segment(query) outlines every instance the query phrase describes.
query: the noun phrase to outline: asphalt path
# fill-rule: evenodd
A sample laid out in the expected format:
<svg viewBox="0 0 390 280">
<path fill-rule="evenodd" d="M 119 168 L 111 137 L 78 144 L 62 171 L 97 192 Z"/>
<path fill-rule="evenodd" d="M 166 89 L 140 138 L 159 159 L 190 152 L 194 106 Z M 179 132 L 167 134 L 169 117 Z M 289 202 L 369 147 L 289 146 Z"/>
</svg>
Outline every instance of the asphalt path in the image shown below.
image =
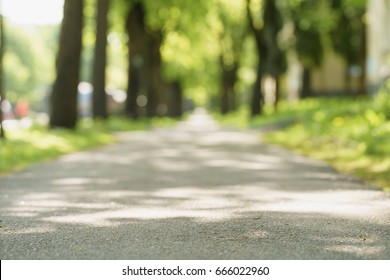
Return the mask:
<svg viewBox="0 0 390 280">
<path fill-rule="evenodd" d="M 324 163 L 296 155 L 283 149 L 261 143 L 259 131 L 236 131 L 220 128 L 203 110 L 198 110 L 189 119 L 174 128 L 119 134 L 119 143 L 94 150 L 72 154 L 0 178 L 0 259 L 299 259 L 390 259 L 390 194 L 376 190 L 352 177 L 338 173 Z"/>
</svg>

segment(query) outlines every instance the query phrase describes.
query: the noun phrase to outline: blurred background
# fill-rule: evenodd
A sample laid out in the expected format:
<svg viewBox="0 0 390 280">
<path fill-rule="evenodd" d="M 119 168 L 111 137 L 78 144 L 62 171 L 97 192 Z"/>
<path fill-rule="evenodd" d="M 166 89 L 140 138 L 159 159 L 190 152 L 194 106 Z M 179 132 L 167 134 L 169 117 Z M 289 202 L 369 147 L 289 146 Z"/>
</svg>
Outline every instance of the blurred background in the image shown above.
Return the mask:
<svg viewBox="0 0 390 280">
<path fill-rule="evenodd" d="M 390 110 L 390 0 L 210 0 L 192 1 L 170 0 L 161 1 L 147 0 L 0 0 L 1 14 L 0 86 L 1 98 L 1 138 L 16 139 L 19 132 L 38 125 L 53 128 L 91 127 L 106 119 L 114 129 L 129 129 L 139 121 L 170 117 L 176 119 L 197 106 L 206 107 L 222 124 L 242 127 L 259 126 L 271 123 L 302 123 L 302 131 L 295 134 L 312 136 L 312 130 L 331 138 L 328 142 L 335 142 L 345 152 L 347 145 L 360 152 L 355 158 L 362 158 L 362 152 L 379 158 L 377 168 L 388 184 L 390 130 L 389 126 Z M 290 134 L 274 134 L 271 141 L 297 148 L 304 139 L 297 138 L 295 144 Z M 340 144 L 333 136 L 347 133 Z M 6 145 L 1 142 L 5 159 Z"/>
<path fill-rule="evenodd" d="M 159 3 L 155 1 L 107 0 L 104 13 L 108 13 L 107 34 L 106 92 L 109 97 L 107 101 L 110 113 L 121 113 L 128 85 L 129 55 L 133 56 L 133 64 L 138 61 L 148 74 L 157 77 L 140 78 L 138 95 L 151 99 L 158 99 L 141 102 L 143 98 L 139 98 L 138 107 L 146 106 L 148 101 L 156 106 L 150 114 L 167 115 L 169 106 L 166 94 L 173 93 L 174 82 L 185 99 L 192 103 L 218 110 L 224 113 L 234 110 L 243 104 L 249 104 L 257 75 L 258 63 L 262 64 L 262 82 L 264 103 L 275 103 L 279 98 L 293 100 L 310 96 L 331 95 L 352 95 L 375 94 L 390 74 L 390 32 L 389 1 L 381 0 L 374 1 L 330 0 L 313 1 L 295 0 L 286 1 L 246 0 L 218 0 L 187 3 L 172 0 Z M 5 118 L 22 118 L 32 112 L 49 112 L 48 100 L 55 77 L 55 59 L 58 52 L 60 27 L 63 14 L 63 0 L 2 0 L 3 32 L 3 57 L 2 86 L 7 102 L 3 103 Z M 82 51 L 79 96 L 79 112 L 81 116 L 92 116 L 93 69 L 96 40 L 96 18 L 98 14 L 97 0 L 86 0 L 83 9 Z M 143 83 L 155 83 L 157 79 L 158 92 L 153 98 Z M 153 45 L 146 40 L 155 40 L 155 53 L 146 54 L 146 45 Z M 258 36 L 268 50 L 262 53 L 257 43 Z M 135 12 L 143 17 L 142 22 L 137 22 Z M 146 55 L 151 59 L 148 65 L 143 65 Z M 140 45 L 143 50 L 137 55 L 136 45 Z M 138 32 L 140 36 L 129 37 L 131 32 Z M 274 94 L 278 82 L 278 99 Z M 155 75 L 152 68 L 159 68 Z M 128 17 L 134 20 L 129 24 Z M 131 48 L 134 44 L 133 55 Z"/>
</svg>

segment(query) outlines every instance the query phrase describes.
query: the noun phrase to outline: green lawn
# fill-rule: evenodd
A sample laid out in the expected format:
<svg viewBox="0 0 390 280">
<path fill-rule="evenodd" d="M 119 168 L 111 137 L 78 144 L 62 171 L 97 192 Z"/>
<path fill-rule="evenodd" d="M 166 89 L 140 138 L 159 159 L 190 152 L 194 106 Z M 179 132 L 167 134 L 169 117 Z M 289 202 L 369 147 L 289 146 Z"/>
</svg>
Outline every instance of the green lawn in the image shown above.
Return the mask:
<svg viewBox="0 0 390 280">
<path fill-rule="evenodd" d="M 122 118 L 113 117 L 106 121 L 102 121 L 82 120 L 75 131 L 61 129 L 49 130 L 43 127 L 35 127 L 25 130 L 21 129 L 17 130 L 7 131 L 7 140 L 0 140 L 0 174 L 4 174 L 8 172 L 15 171 L 41 161 L 52 159 L 65 154 L 80 150 L 89 149 L 99 146 L 115 142 L 114 131 L 127 131 L 144 130 L 153 127 L 160 127 L 172 125 L 175 121 L 170 119 L 158 118 L 151 120 L 129 121 Z"/>
<path fill-rule="evenodd" d="M 358 99 L 334 98 L 318 98 L 308 99 L 292 105 L 286 104 L 281 105 L 278 112 L 272 114 L 272 110 L 267 109 L 264 116 L 248 121 L 247 114 L 242 111 L 231 115 L 225 118 L 221 117 L 221 122 L 227 125 L 234 125 L 237 121 L 241 123 L 238 127 L 259 127 L 286 121 L 287 120 L 294 121 L 294 123 L 283 129 L 270 132 L 264 136 L 264 140 L 269 143 L 285 146 L 302 154 L 323 160 L 329 163 L 340 171 L 354 174 L 382 189 L 390 190 L 390 95 L 383 92 L 373 99 L 363 98 Z"/>
</svg>

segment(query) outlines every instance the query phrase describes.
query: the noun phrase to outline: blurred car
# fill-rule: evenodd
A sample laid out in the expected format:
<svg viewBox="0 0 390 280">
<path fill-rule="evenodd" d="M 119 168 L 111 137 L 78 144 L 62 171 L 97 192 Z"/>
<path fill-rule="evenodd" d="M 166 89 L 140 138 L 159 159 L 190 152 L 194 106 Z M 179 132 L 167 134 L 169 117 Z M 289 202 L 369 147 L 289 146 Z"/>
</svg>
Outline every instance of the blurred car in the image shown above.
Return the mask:
<svg viewBox="0 0 390 280">
<path fill-rule="evenodd" d="M 1 102 L 1 109 L 3 113 L 3 120 L 11 120 L 15 118 L 15 115 L 13 107 L 11 103 L 6 99 Z"/>
<path fill-rule="evenodd" d="M 78 87 L 78 106 L 79 116 L 83 118 L 88 118 L 93 116 L 92 97 L 93 99 L 93 88 L 92 84 L 85 82 L 81 82 Z M 123 109 L 126 98 L 126 92 L 111 86 L 106 86 L 107 105 L 107 109 L 109 114 L 116 114 L 120 113 Z"/>
</svg>

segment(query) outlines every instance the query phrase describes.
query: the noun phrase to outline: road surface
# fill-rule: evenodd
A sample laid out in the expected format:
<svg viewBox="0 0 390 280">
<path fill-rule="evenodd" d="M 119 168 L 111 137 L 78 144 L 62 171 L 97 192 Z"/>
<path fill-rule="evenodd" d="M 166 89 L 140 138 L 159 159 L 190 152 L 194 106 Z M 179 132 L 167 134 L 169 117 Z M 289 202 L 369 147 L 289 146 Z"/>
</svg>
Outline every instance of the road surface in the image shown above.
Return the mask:
<svg viewBox="0 0 390 280">
<path fill-rule="evenodd" d="M 199 110 L 186 121 L 174 128 L 121 134 L 119 143 L 94 150 L 67 155 L 56 160 L 36 165 L 20 172 L 0 177 L 0 259 L 300 259 L 390 259 L 390 195 L 374 189 L 351 177 L 340 174 L 321 162 L 296 155 L 283 149 L 262 144 L 257 131 L 234 131 L 220 128 L 204 111 Z"/>
</svg>

